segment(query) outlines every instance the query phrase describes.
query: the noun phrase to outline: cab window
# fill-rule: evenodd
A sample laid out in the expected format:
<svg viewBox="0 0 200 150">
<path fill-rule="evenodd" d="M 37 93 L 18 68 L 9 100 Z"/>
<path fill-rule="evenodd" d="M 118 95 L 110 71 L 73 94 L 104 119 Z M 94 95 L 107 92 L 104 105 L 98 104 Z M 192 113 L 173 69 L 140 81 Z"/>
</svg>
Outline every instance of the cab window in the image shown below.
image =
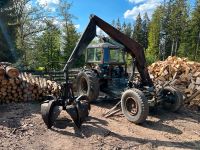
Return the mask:
<svg viewBox="0 0 200 150">
<path fill-rule="evenodd" d="M 87 61 L 90 62 L 100 62 L 101 60 L 101 49 L 99 48 L 88 48 L 87 51 Z"/>
<path fill-rule="evenodd" d="M 121 50 L 119 49 L 110 49 L 110 62 L 123 63 L 124 62 L 123 58 L 123 54 Z"/>
</svg>

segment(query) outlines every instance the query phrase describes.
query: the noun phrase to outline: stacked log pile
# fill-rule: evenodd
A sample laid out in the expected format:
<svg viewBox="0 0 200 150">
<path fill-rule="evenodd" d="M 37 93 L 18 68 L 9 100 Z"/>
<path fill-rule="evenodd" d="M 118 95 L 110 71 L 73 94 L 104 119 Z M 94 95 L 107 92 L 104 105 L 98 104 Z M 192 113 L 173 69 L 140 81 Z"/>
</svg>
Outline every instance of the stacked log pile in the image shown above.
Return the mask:
<svg viewBox="0 0 200 150">
<path fill-rule="evenodd" d="M 184 94 L 185 98 L 185 104 L 194 109 L 197 110 L 200 108 L 200 63 L 192 61 L 190 61 L 186 58 L 173 57 L 169 57 L 164 61 L 159 61 L 154 63 L 148 68 L 152 79 L 153 80 L 155 85 L 159 86 L 163 86 L 168 84 L 174 86 Z"/>
<path fill-rule="evenodd" d="M 60 90 L 61 87 L 56 82 L 48 80 L 44 78 L 38 77 L 33 76 L 32 74 L 22 73 L 20 74 L 18 69 L 15 68 L 10 66 L 0 65 L 0 103 L 18 102 L 25 101 L 39 100 L 43 100 L 44 96 L 49 95 L 49 94 L 57 96 L 59 94 Z"/>
</svg>

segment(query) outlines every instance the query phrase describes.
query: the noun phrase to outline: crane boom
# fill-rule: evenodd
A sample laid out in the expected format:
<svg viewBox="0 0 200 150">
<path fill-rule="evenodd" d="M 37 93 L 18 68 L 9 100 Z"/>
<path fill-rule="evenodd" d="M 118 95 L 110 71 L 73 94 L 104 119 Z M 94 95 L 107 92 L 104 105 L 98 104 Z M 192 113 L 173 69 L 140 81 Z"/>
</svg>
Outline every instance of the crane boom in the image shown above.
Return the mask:
<svg viewBox="0 0 200 150">
<path fill-rule="evenodd" d="M 112 39 L 121 44 L 125 47 L 125 51 L 131 55 L 132 57 L 136 59 L 136 65 L 141 77 L 141 81 L 143 85 L 153 86 L 153 83 L 149 75 L 145 57 L 144 51 L 142 46 L 134 40 L 130 38 L 109 24 L 100 18 L 95 15 L 91 15 L 90 17 L 90 21 L 85 30 L 83 34 L 79 40 L 77 44 L 67 62 L 64 68 L 64 71 L 66 71 L 79 57 L 87 47 L 92 40 L 93 40 L 96 35 L 96 26 L 97 26 L 110 36 Z"/>
</svg>

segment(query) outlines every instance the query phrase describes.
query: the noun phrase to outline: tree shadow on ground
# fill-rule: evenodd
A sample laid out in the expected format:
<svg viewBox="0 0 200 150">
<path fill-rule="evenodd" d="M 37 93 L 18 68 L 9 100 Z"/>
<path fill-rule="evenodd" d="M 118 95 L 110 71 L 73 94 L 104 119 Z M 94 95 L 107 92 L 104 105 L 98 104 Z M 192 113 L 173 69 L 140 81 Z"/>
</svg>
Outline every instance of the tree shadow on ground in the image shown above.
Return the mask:
<svg viewBox="0 0 200 150">
<path fill-rule="evenodd" d="M 160 140 L 154 139 L 156 140 L 151 139 L 147 139 L 135 137 L 123 135 L 113 132 L 106 128 L 108 122 L 104 120 L 96 118 L 97 117 L 89 117 L 87 121 L 82 125 L 81 129 L 76 128 L 73 122 L 68 120 L 61 120 L 64 121 L 66 126 L 64 128 L 68 126 L 69 127 L 74 127 L 74 133 L 63 130 L 58 129 L 59 126 L 56 126 L 53 128 L 51 130 L 64 135 L 69 136 L 74 136 L 80 138 L 89 138 L 94 135 L 100 136 L 104 138 L 111 137 L 115 138 L 122 141 L 131 142 L 136 142 L 140 144 L 152 143 L 153 145 L 153 147 L 157 147 L 161 146 L 174 148 L 193 149 L 199 149 L 200 145 L 200 141 L 195 140 L 193 141 L 185 141 L 181 142 L 173 141 L 166 141 Z M 166 127 L 175 132 L 174 134 L 180 134 L 180 131 L 171 127 L 165 126 L 162 127 L 164 128 Z M 149 122 L 145 124 L 151 124 L 153 127 L 153 123 L 149 123 Z"/>
<path fill-rule="evenodd" d="M 4 104 L 0 105 L 0 125 L 5 126 L 9 128 L 18 128 L 22 125 L 21 122 L 22 119 L 26 119 L 31 117 L 31 116 L 35 114 L 39 114 L 40 112 L 40 104 L 37 102 L 29 102 L 27 103 L 18 103 Z"/>
<path fill-rule="evenodd" d="M 126 136 L 117 134 L 117 133 L 112 132 L 111 131 L 110 136 L 115 137 L 123 141 L 133 141 L 143 144 L 149 143 L 149 142 L 153 144 L 155 148 L 156 147 L 160 146 L 169 147 L 177 148 L 190 149 L 199 149 L 200 145 L 200 141 L 199 140 L 189 141 L 178 142 L 172 141 L 165 141 L 159 140 L 155 139 L 157 140 L 146 139 L 134 137 Z"/>
<path fill-rule="evenodd" d="M 198 112 L 192 111 L 187 108 L 183 107 L 181 109 L 176 112 L 170 112 L 166 110 L 159 108 L 155 111 L 149 113 L 150 116 L 158 118 L 160 121 L 161 122 L 168 121 L 168 120 L 170 121 L 179 120 L 177 119 L 187 121 L 195 123 L 200 123 L 200 113 Z"/>
<path fill-rule="evenodd" d="M 171 112 L 164 110 L 160 107 L 158 107 L 156 108 L 150 109 L 149 116 L 156 118 L 157 121 L 147 120 L 143 123 L 141 125 L 142 127 L 154 130 L 161 131 L 173 134 L 175 134 L 179 135 L 183 133 L 182 131 L 173 126 L 168 125 L 167 122 L 170 121 L 178 120 L 189 121 L 195 123 L 200 123 L 200 114 L 197 112 L 190 111 L 189 109 L 183 107 L 177 112 Z M 113 107 L 119 101 L 100 101 L 93 104 L 99 107 L 103 107 L 105 106 L 109 109 Z M 120 117 L 124 117 L 122 113 L 118 113 L 109 118 L 116 121 L 115 116 L 116 118 Z"/>
<path fill-rule="evenodd" d="M 155 121 L 152 121 L 148 120 L 142 124 L 142 127 L 158 131 L 166 132 L 168 133 L 175 134 L 179 135 L 183 133 L 182 131 L 174 127 L 169 125 L 163 124 L 163 121 L 161 120 L 153 122 Z"/>
</svg>

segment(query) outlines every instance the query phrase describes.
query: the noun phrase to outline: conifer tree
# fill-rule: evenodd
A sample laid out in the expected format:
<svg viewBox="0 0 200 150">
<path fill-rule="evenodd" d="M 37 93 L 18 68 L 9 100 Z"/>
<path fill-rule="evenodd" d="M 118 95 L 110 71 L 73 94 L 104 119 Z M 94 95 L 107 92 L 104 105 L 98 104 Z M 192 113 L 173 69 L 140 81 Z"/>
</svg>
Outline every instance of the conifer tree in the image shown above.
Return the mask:
<svg viewBox="0 0 200 150">
<path fill-rule="evenodd" d="M 145 15 L 144 14 L 142 25 L 143 29 L 143 33 L 144 39 L 143 40 L 144 44 L 143 45 L 145 49 L 146 50 L 148 46 L 148 37 L 149 27 L 149 23 L 150 21 L 148 16 L 146 12 Z"/>
<path fill-rule="evenodd" d="M 123 22 L 122 27 L 122 31 L 125 35 L 126 33 L 125 34 L 127 27 L 127 26 L 125 22 Z"/>
<path fill-rule="evenodd" d="M 200 53 L 200 0 L 196 0 L 196 2 L 195 7 L 192 13 L 191 26 L 191 41 L 192 41 L 190 45 L 191 45 L 193 52 L 193 59 L 198 60 L 196 59 L 200 60 L 200 55 L 199 57 Z"/>
<path fill-rule="evenodd" d="M 148 40 L 148 44 L 147 57 L 149 57 L 150 61 L 151 62 L 152 62 L 159 58 L 159 51 L 160 37 L 161 23 L 161 19 L 162 15 L 161 14 L 162 8 L 160 7 L 158 7 L 154 12 L 152 16 L 152 19 L 150 23 L 149 29 Z"/>
<path fill-rule="evenodd" d="M 144 44 L 144 36 L 142 26 L 142 21 L 140 13 L 139 13 L 136 19 L 136 20 L 133 32 L 133 39 L 135 40 L 143 46 Z"/>
<path fill-rule="evenodd" d="M 116 28 L 120 31 L 122 30 L 120 19 L 118 17 L 116 24 Z"/>
</svg>

